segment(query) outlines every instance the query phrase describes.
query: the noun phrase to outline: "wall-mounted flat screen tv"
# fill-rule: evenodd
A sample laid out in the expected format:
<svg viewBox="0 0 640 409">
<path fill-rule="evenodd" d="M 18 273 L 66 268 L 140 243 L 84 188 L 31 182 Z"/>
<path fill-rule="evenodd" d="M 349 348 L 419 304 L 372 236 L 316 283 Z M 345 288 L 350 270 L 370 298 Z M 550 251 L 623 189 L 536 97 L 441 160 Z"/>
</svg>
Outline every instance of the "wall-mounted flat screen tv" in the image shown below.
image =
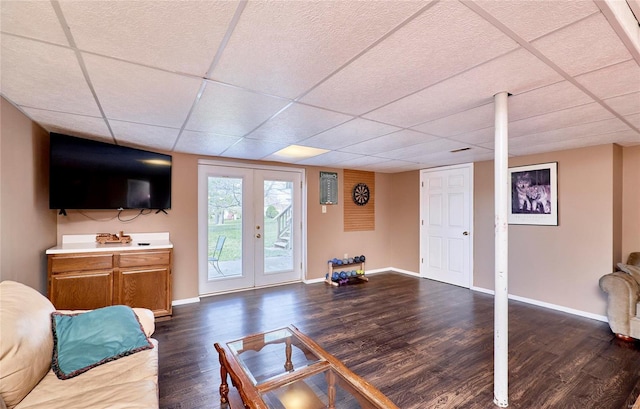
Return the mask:
<svg viewBox="0 0 640 409">
<path fill-rule="evenodd" d="M 169 209 L 171 205 L 171 179 L 172 157 L 168 155 L 84 139 L 56 133 L 50 133 L 50 199 L 49 204 L 51 209 Z"/>
</svg>

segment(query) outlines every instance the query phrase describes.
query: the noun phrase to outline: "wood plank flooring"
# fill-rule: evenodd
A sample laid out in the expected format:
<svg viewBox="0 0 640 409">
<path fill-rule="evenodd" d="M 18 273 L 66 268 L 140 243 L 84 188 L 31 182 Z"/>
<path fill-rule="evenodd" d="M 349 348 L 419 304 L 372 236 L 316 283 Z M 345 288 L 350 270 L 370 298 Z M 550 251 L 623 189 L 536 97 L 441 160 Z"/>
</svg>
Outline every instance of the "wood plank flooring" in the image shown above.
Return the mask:
<svg viewBox="0 0 640 409">
<path fill-rule="evenodd" d="M 460 408 L 485 409 L 494 407 L 493 402 L 493 296 L 429 280 L 389 272 L 369 276 L 370 282 L 335 288 L 324 284 L 295 284 L 204 298 L 199 303 L 173 307 L 173 319 L 157 323 L 154 338 L 159 340 L 159 373 L 160 407 L 165 409 L 204 408 L 219 408 L 219 363 L 213 344 L 293 324 L 316 341 L 326 350 L 344 362 L 346 366 L 378 388 L 402 409 Z M 617 340 L 605 323 L 514 301 L 509 301 L 509 408 L 522 409 L 562 408 L 592 409 L 621 409 L 629 407 L 629 398 L 640 377 L 640 343 L 627 343 Z"/>
</svg>

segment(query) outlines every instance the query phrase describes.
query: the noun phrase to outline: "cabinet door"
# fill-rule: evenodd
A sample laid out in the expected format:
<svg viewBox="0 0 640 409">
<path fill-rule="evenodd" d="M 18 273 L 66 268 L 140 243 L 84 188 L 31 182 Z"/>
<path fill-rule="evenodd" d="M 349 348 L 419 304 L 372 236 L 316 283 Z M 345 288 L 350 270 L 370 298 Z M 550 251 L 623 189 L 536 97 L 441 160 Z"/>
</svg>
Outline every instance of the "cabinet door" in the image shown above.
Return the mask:
<svg viewBox="0 0 640 409">
<path fill-rule="evenodd" d="M 170 268 L 162 266 L 153 266 L 155 267 L 128 269 L 121 269 L 118 289 L 118 303 L 134 307 L 140 307 L 147 308 L 153 311 L 155 316 L 171 315 L 171 299 L 169 286 L 170 280 Z"/>
<path fill-rule="evenodd" d="M 50 289 L 50 298 L 56 309 L 74 310 L 77 309 L 94 309 L 112 305 L 113 301 L 113 274 L 112 270 L 103 270 L 101 271 L 92 271 L 76 272 L 55 274 L 51 276 Z"/>
</svg>

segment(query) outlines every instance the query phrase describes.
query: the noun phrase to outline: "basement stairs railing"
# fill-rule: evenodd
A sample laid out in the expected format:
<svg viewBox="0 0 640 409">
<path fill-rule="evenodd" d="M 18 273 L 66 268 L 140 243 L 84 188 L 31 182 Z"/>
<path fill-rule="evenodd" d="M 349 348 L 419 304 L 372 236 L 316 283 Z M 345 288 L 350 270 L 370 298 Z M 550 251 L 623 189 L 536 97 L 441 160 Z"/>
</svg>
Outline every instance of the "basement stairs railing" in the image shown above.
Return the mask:
<svg viewBox="0 0 640 409">
<path fill-rule="evenodd" d="M 273 246 L 285 249 L 289 249 L 291 245 L 290 240 L 291 235 L 292 215 L 292 209 L 291 204 L 276 216 L 277 232 L 277 239 Z"/>
</svg>

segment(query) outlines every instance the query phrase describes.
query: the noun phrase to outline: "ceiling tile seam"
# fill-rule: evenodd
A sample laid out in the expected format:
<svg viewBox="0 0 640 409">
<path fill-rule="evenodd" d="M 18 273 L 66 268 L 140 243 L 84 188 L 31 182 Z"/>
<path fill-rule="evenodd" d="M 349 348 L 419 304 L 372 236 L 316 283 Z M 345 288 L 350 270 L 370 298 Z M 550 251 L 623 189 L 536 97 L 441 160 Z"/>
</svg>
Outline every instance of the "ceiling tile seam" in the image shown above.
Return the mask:
<svg viewBox="0 0 640 409">
<path fill-rule="evenodd" d="M 206 81 L 202 80 L 198 90 L 190 108 L 185 117 L 185 119 L 179 129 L 179 131 L 173 144 L 170 151 L 174 151 L 178 143 L 189 120 L 196 106 L 199 102 L 205 89 L 206 89 L 207 83 Z"/>
<path fill-rule="evenodd" d="M 67 44 L 61 44 L 48 41 L 40 39 L 22 35 L 9 32 L 0 30 L 0 34 L 21 39 L 35 42 L 44 44 L 73 50 L 71 49 L 74 49 Z"/>
<path fill-rule="evenodd" d="M 588 138 L 600 137 L 603 136 L 616 134 L 621 131 L 616 131 L 612 132 L 599 133 L 580 137 L 575 137 L 564 139 L 560 139 L 556 141 L 550 142 L 545 142 L 537 143 L 534 141 L 526 145 L 527 148 L 532 147 L 540 146 L 544 146 L 553 143 L 563 143 L 567 142 L 578 141 Z M 513 147 L 514 149 L 518 149 L 523 147 Z"/>
<path fill-rule="evenodd" d="M 208 70 L 205 74 L 205 78 L 211 78 L 213 73 L 219 62 L 234 32 L 248 2 L 248 0 L 241 0 L 239 3 L 233 16 L 222 39 L 210 66 Z"/>
<path fill-rule="evenodd" d="M 531 44 L 525 40 L 516 33 L 501 22 L 492 15 L 478 5 L 469 0 L 459 0 L 466 6 L 493 25 L 522 46 L 525 49 L 560 75 L 593 99 L 597 103 L 624 122 L 635 131 L 640 133 L 640 130 L 630 122 L 620 115 L 601 99 L 557 65 Z"/>
<path fill-rule="evenodd" d="M 612 0 L 595 0 L 595 4 L 600 10 L 615 33 L 630 53 L 635 60 L 640 66 L 640 38 L 637 37 L 640 35 L 640 29 L 636 24 L 635 28 L 637 33 L 628 33 L 620 20 L 619 16 L 609 3 Z M 629 12 L 634 19 L 636 23 L 639 23 L 631 8 L 629 6 Z M 629 35 L 636 35 L 635 42 Z M 625 0 L 624 4 L 628 4 Z"/>
<path fill-rule="evenodd" d="M 312 91 L 327 81 L 348 66 L 364 55 L 390 37 L 439 2 L 441 0 L 431 0 L 431 1 L 393 28 L 369 45 L 359 52 L 317 83 L 305 91 L 293 100 L 298 101 L 307 95 Z"/>
<path fill-rule="evenodd" d="M 179 142 L 185 128 L 202 96 L 205 89 L 206 89 L 207 83 L 206 79 L 211 76 L 211 73 L 218 64 L 223 53 L 231 37 L 246 6 L 248 0 L 241 0 L 237 7 L 229 25 L 208 69 L 203 78 L 198 91 L 192 104 L 183 122 L 170 151 L 174 151 Z"/>
<path fill-rule="evenodd" d="M 59 4 L 58 0 L 50 0 L 55 13 L 68 42 L 75 54 L 80 68 L 82 72 L 88 87 L 94 98 L 94 100 L 101 114 L 107 128 L 115 144 L 118 145 L 118 142 L 110 125 L 91 80 L 81 52 L 78 49 L 68 24 Z"/>
<path fill-rule="evenodd" d="M 600 11 L 595 11 L 580 18 L 560 27 L 558 27 L 537 37 L 524 41 L 533 42 L 545 38 L 567 28 L 582 22 L 596 15 L 601 14 Z M 461 0 L 463 3 L 470 0 Z"/>
<path fill-rule="evenodd" d="M 48 112 L 61 114 L 65 114 L 90 118 L 99 119 L 104 119 L 100 116 L 93 115 L 71 112 L 67 111 L 63 111 L 51 109 L 42 108 L 29 105 L 21 104 L 20 105 L 21 107 L 29 109 L 33 109 L 35 110 Z M 5 98 L 7 97 L 3 95 Z"/>
<path fill-rule="evenodd" d="M 371 49 L 393 34 L 424 12 L 441 0 L 432 0 L 430 3 L 423 7 L 412 15 L 368 46 L 330 74 L 297 97 L 293 99 L 291 103 L 288 104 L 280 110 L 244 135 L 245 138 L 254 139 L 249 137 L 249 135 L 257 130 L 268 122 L 276 117 L 294 103 L 298 103 L 304 105 L 325 110 L 328 109 L 313 106 L 308 104 L 304 104 L 298 101 L 301 99 L 313 90 L 325 82 L 354 61 L 359 58 Z M 357 116 L 352 114 L 345 114 L 353 118 L 354 120 Z M 321 131 L 324 132 L 335 127 L 336 126 Z M 333 112 L 344 114 L 346 113 L 334 111 Z M 310 137 L 317 135 L 317 134 L 309 136 Z"/>
</svg>

